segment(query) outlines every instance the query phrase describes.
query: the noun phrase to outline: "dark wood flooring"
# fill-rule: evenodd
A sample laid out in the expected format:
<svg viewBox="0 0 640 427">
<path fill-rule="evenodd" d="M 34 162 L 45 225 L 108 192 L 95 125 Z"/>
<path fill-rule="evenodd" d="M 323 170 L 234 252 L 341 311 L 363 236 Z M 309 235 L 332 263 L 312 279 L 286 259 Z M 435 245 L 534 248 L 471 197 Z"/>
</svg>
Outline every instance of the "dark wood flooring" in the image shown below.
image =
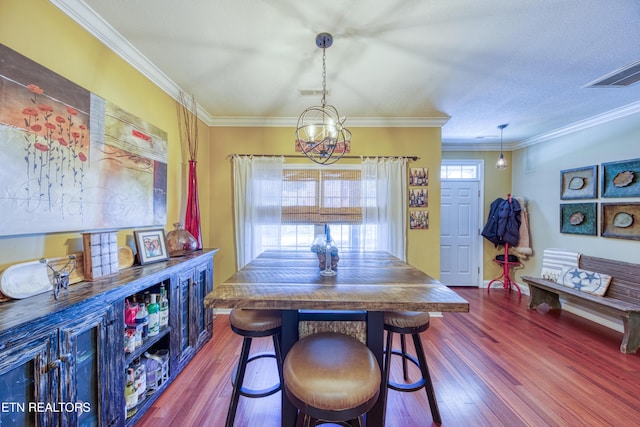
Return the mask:
<svg viewBox="0 0 640 427">
<path fill-rule="evenodd" d="M 432 318 L 430 329 L 422 335 L 444 426 L 640 426 L 640 354 L 623 354 L 618 351 L 622 334 L 566 312 L 527 310 L 525 295 L 519 300 L 516 292 L 506 292 L 500 288 L 491 290 L 471 288 L 454 288 L 470 302 L 470 314 L 446 313 L 440 318 Z M 230 374 L 239 353 L 241 340 L 230 331 L 227 315 L 218 315 L 214 322 L 214 337 L 154 404 L 137 426 L 142 427 L 175 426 L 223 426 L 231 391 Z M 391 427 L 433 426 L 425 391 L 403 393 L 389 390 L 386 426 Z M 261 399 L 241 398 L 235 425 L 239 427 L 279 427 L 280 393 Z M 267 384 L 275 379 L 273 362 L 257 362 L 248 375 L 253 385 Z M 270 340 L 257 340 L 256 350 L 270 350 Z"/>
</svg>

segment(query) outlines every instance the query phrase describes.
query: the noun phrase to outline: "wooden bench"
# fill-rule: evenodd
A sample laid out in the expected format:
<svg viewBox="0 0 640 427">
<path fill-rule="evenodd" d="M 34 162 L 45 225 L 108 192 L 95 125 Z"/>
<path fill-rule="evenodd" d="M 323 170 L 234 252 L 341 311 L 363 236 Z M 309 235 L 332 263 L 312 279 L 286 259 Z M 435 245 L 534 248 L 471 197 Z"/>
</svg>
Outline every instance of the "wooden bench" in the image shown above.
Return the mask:
<svg viewBox="0 0 640 427">
<path fill-rule="evenodd" d="M 535 309 L 540 303 L 547 303 L 552 309 L 562 309 L 559 298 L 560 294 L 568 301 L 610 314 L 621 316 L 624 328 L 624 336 L 619 350 L 623 353 L 636 353 L 640 345 L 640 265 L 631 263 L 581 255 L 578 268 L 609 275 L 613 277 L 605 296 L 598 296 L 567 287 L 553 281 L 524 275 L 521 279 L 528 284 L 530 290 L 529 309 Z"/>
</svg>

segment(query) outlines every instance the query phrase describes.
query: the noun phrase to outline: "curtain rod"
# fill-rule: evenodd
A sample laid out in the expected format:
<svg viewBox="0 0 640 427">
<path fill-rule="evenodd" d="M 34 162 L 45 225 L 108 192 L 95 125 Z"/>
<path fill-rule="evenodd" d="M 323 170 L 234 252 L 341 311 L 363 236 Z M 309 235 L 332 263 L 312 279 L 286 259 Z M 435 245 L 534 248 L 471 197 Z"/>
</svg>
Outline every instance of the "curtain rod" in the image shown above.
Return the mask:
<svg viewBox="0 0 640 427">
<path fill-rule="evenodd" d="M 230 154 L 226 157 L 230 158 L 234 156 L 265 156 L 269 157 L 273 156 L 289 158 L 308 158 L 304 155 L 297 155 L 275 154 Z M 340 158 L 349 159 L 360 159 L 368 157 L 387 157 L 404 158 L 410 161 L 416 161 L 420 159 L 418 156 L 363 156 L 345 155 Z"/>
</svg>

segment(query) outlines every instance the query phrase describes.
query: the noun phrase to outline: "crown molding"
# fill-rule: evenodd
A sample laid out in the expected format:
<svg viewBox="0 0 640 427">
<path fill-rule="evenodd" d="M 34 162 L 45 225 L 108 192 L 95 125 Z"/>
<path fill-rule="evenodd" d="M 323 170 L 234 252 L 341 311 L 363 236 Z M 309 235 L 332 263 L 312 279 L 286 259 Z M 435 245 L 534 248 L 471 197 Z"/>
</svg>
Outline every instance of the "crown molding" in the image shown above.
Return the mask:
<svg viewBox="0 0 640 427">
<path fill-rule="evenodd" d="M 383 117 L 379 118 L 359 117 L 347 117 L 345 124 L 347 128 L 364 127 L 441 127 L 445 125 L 450 117 L 421 118 L 411 117 Z M 299 117 L 253 117 L 229 116 L 227 117 L 213 117 L 209 125 L 215 127 L 295 127 Z"/>
<path fill-rule="evenodd" d="M 495 142 L 489 143 L 478 143 L 468 142 L 442 141 L 442 151 L 450 152 L 459 151 L 474 151 L 478 152 L 485 151 L 500 151 L 500 144 Z M 513 144 L 503 143 L 503 151 L 512 151 Z"/>
<path fill-rule="evenodd" d="M 634 114 L 640 113 L 640 100 L 592 117 L 571 124 L 546 133 L 535 136 L 511 145 L 511 150 L 521 149 L 547 141 L 571 134 L 618 119 Z"/>
</svg>

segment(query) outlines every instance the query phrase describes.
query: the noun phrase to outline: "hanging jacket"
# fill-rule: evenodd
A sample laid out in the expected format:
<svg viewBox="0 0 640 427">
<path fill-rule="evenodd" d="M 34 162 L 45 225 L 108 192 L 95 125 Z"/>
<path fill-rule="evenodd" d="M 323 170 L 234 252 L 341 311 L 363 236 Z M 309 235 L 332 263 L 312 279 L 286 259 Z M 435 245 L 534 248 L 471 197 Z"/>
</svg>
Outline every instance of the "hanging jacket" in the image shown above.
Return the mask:
<svg viewBox="0 0 640 427">
<path fill-rule="evenodd" d="M 498 239 L 504 243 L 508 243 L 512 246 L 518 246 L 520 234 L 519 232 L 521 221 L 521 208 L 519 203 L 515 198 L 511 198 L 501 203 L 498 210 L 498 225 L 497 229 Z"/>
<path fill-rule="evenodd" d="M 521 220 L 520 216 L 521 210 L 520 204 L 513 198 L 506 200 L 501 198 L 497 198 L 491 203 L 487 223 L 480 234 L 496 246 L 503 245 L 507 243 L 512 246 L 517 246 L 519 242 L 519 231 Z"/>
<path fill-rule="evenodd" d="M 501 198 L 498 198 L 491 203 L 487 222 L 482 230 L 481 235 L 491 242 L 496 246 L 503 244 L 498 235 L 498 219 L 499 221 L 498 213 L 500 206 L 505 200 Z"/>
</svg>

